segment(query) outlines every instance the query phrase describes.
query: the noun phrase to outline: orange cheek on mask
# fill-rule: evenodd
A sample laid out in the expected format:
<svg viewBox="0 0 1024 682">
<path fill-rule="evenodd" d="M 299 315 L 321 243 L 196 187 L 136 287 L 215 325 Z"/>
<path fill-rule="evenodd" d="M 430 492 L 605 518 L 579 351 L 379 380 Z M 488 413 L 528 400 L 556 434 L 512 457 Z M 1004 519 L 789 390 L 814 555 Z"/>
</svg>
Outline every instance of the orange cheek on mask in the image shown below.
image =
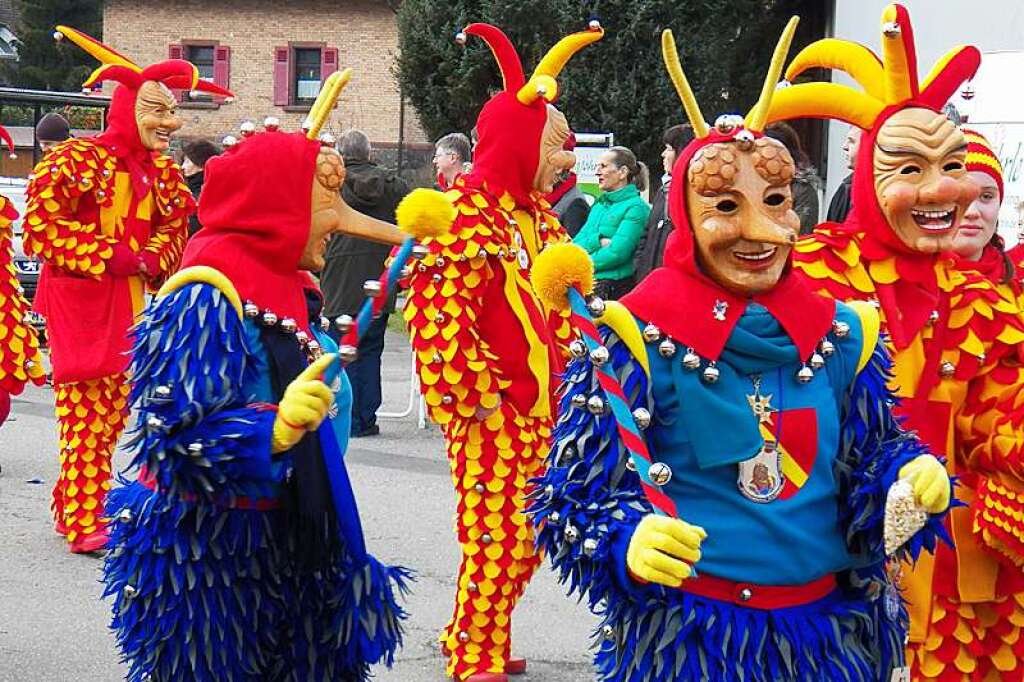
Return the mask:
<svg viewBox="0 0 1024 682">
<path fill-rule="evenodd" d="M 918 203 L 918 191 L 916 187 L 909 183 L 896 181 L 882 191 L 879 197 L 881 205 L 890 215 L 909 211 Z"/>
</svg>

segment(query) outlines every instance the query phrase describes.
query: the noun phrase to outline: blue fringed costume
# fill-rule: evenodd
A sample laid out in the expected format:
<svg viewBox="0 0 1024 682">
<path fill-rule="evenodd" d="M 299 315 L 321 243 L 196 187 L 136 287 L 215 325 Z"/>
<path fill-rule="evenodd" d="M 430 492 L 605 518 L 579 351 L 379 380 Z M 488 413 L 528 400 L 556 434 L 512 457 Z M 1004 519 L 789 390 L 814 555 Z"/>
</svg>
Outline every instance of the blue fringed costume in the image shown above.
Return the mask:
<svg viewBox="0 0 1024 682">
<path fill-rule="evenodd" d="M 942 471 L 914 435 L 902 430 L 890 411 L 895 401 L 886 385 L 891 365 L 880 336 L 877 310 L 865 303 L 852 308 L 820 297 L 789 271 L 786 259 L 799 225 L 788 189 L 794 165 L 785 148 L 733 117 L 721 117 L 713 127 L 693 118 L 697 138 L 677 157 L 668 205 L 675 228 L 667 243 L 664 263 L 618 303 L 590 303 L 595 314 L 605 308 L 599 346 L 589 353 L 580 345 L 564 379 L 549 469 L 530 498 L 539 543 L 565 584 L 601 618 L 593 639 L 598 679 L 605 682 L 878 682 L 904 666 L 905 610 L 887 567 L 884 522 L 889 487 L 901 477 L 915 486 L 911 503 L 937 511 L 948 507 L 948 479 L 943 471 L 920 487 L 941 500 L 921 503 L 909 462 Z M 643 467 L 645 484 L 664 494 L 681 522 L 646 524 L 654 510 L 608 405 L 619 398 L 603 389 L 594 362 L 616 375 L 636 425 L 653 462 Z M 665 542 L 641 527 L 683 527 L 682 521 L 705 530 L 690 577 L 666 573 L 667 562 L 686 569 L 686 548 L 676 536 Z M 926 515 L 907 534 L 897 554 L 913 557 L 945 537 L 941 513 Z M 638 538 L 654 569 L 643 580 L 631 569 L 630 546 Z M 752 254 L 749 266 L 733 253 Z"/>
<path fill-rule="evenodd" d="M 113 600 L 113 627 L 132 682 L 317 682 L 367 680 L 371 663 L 390 664 L 401 641 L 404 612 L 398 602 L 409 576 L 405 569 L 386 566 L 367 553 L 343 459 L 349 432 L 351 390 L 337 362 L 323 378 L 336 398 L 327 418 L 291 448 L 273 455 L 271 442 L 277 404 L 286 386 L 321 352 L 337 348 L 321 327 L 320 298 L 308 276 L 296 269 L 310 230 L 309 198 L 320 146 L 301 135 L 269 132 L 256 135 L 207 166 L 203 236 L 189 245 L 185 268 L 163 288 L 135 330 L 132 401 L 140 420 L 131 445 L 139 478 L 110 492 L 111 540 L 104 568 L 105 594 Z M 275 166 L 275 174 L 252 171 Z"/>
</svg>

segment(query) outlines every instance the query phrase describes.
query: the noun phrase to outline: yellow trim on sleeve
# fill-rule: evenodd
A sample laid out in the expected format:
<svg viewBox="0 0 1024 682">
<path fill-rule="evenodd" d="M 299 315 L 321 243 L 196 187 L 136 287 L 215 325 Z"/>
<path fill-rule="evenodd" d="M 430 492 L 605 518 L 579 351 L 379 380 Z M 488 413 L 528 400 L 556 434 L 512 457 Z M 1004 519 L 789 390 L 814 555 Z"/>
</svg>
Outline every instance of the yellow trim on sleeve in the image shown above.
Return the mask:
<svg viewBox="0 0 1024 682">
<path fill-rule="evenodd" d="M 866 366 L 872 356 L 880 334 L 880 319 L 878 311 L 871 303 L 864 301 L 851 301 L 846 304 L 854 310 L 861 322 L 863 334 L 863 344 L 856 371 L 858 375 Z"/>
</svg>

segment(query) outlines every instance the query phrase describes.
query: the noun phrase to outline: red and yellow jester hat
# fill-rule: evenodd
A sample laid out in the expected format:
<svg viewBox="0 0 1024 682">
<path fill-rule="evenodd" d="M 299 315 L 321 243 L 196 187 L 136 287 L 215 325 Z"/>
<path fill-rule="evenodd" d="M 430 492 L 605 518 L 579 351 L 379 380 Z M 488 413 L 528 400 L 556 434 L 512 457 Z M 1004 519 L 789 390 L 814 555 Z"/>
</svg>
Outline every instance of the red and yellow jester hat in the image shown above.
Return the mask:
<svg viewBox="0 0 1024 682">
<path fill-rule="evenodd" d="M 664 266 L 655 270 L 622 299 L 622 303 L 640 319 L 654 324 L 671 337 L 689 346 L 702 357 L 717 360 L 736 324 L 746 308 L 748 300 L 724 289 L 702 271 L 697 262 L 696 247 L 687 206 L 687 187 L 691 162 L 702 149 L 717 143 L 733 143 L 740 152 L 752 151 L 767 125 L 767 116 L 799 19 L 793 16 L 777 44 L 759 99 L 746 116 L 720 115 L 713 126 L 708 126 L 681 66 L 672 32 L 666 29 L 662 35 L 662 51 L 666 66 L 696 137 L 678 156 L 673 168 L 674 181 L 669 189 L 668 208 L 674 228 L 666 244 Z M 832 323 L 834 306 L 815 294 L 801 278 L 793 277 L 788 266 L 776 286 L 768 292 L 754 296 L 752 300 L 768 309 L 779 322 L 799 350 L 801 357 L 809 357 Z"/>
<path fill-rule="evenodd" d="M 795 57 L 785 73 L 787 83 L 810 68 L 824 68 L 843 71 L 859 84 L 862 91 L 840 84 L 828 82 L 803 83 L 782 88 L 773 99 L 768 114 L 768 122 L 803 117 L 811 117 L 840 120 L 863 129 L 864 135 L 860 144 L 853 187 L 853 209 L 849 220 L 855 229 L 866 231 L 897 252 L 905 250 L 900 241 L 888 228 L 875 194 L 872 158 L 879 129 L 894 113 L 910 108 L 924 108 L 938 113 L 963 82 L 971 78 L 980 64 L 980 52 L 972 46 L 955 46 L 937 62 L 923 81 L 919 81 L 917 59 L 913 31 L 907 11 L 902 5 L 892 4 L 884 9 L 881 21 L 882 58 L 860 44 L 833 38 L 820 40 L 808 46 Z"/>
<path fill-rule="evenodd" d="M 518 200 L 524 200 L 530 195 L 539 160 L 541 138 L 547 119 L 547 104 L 555 100 L 558 94 L 557 77 L 572 56 L 585 46 L 602 38 L 604 33 L 598 21 L 591 21 L 588 30 L 564 37 L 545 55 L 527 82 L 520 57 L 508 37 L 497 27 L 482 23 L 470 24 L 455 39 L 464 44 L 467 35 L 475 35 L 484 40 L 491 49 L 503 78 L 503 89 L 485 104 L 477 118 L 478 143 L 474 151 L 473 168 L 465 180 L 470 187 L 480 187 L 485 181 L 493 193 L 506 191 Z"/>
<path fill-rule="evenodd" d="M 980 172 L 988 174 L 997 185 L 1000 201 L 1004 198 L 1004 189 L 1003 170 L 999 159 L 988 140 L 980 133 L 972 129 L 962 128 L 961 130 L 967 141 L 966 168 L 968 172 Z"/>
<path fill-rule="evenodd" d="M 151 175 L 144 162 L 151 152 L 142 147 L 135 116 L 136 100 L 139 88 L 147 81 L 159 82 L 171 89 L 200 91 L 227 98 L 234 98 L 231 92 L 211 82 L 199 78 L 198 70 L 191 62 L 177 59 L 166 60 L 143 68 L 112 48 L 75 29 L 64 26 L 56 26 L 55 38 L 65 37 L 102 63 L 82 84 L 86 88 L 108 81 L 117 82 L 107 117 L 107 128 L 99 139 L 111 149 L 115 155 L 127 161 L 136 191 L 148 191 L 148 187 L 140 181 L 143 175 Z"/>
</svg>

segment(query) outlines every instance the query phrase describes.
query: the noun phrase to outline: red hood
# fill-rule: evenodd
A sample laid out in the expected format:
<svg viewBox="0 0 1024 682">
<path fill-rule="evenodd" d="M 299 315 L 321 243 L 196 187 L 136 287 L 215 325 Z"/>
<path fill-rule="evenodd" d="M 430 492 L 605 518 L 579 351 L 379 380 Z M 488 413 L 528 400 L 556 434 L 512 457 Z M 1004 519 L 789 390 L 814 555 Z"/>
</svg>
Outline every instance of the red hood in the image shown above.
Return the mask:
<svg viewBox="0 0 1024 682">
<path fill-rule="evenodd" d="M 519 202 L 525 203 L 533 191 L 533 184 L 539 162 L 540 144 L 547 117 L 546 102 L 541 98 L 528 105 L 522 104 L 516 97 L 516 93 L 503 91 L 494 96 L 484 105 L 477 119 L 478 142 L 474 152 L 472 171 L 463 178 L 468 186 L 478 188 L 486 183 L 492 193 L 499 195 L 505 190 Z"/>
<path fill-rule="evenodd" d="M 752 301 L 766 307 L 785 329 L 804 358 L 808 358 L 830 327 L 833 319 L 834 304 L 813 292 L 803 278 L 794 276 L 788 266 L 778 284 L 770 292 L 750 298 L 740 297 L 719 286 L 700 269 L 695 256 L 695 245 L 686 205 L 686 191 L 689 165 L 699 150 L 713 143 L 732 141 L 737 133 L 721 134 L 713 127 L 708 136 L 691 142 L 679 155 L 673 167 L 672 176 L 684 180 L 670 183 L 668 210 L 674 228 L 666 243 L 664 265 L 651 273 L 621 301 L 634 315 L 657 326 L 668 335 L 692 348 L 700 355 L 716 361 L 748 303 Z M 712 311 L 719 302 L 726 304 L 725 321 L 716 319 Z M 764 136 L 754 132 L 755 138 Z"/>
<path fill-rule="evenodd" d="M 199 206 L 199 217 L 203 227 L 189 243 L 184 256 L 183 266 L 206 265 L 221 271 L 231 280 L 242 298 L 272 311 L 282 318 L 291 317 L 308 330 L 308 316 L 303 289 L 316 288 L 309 273 L 298 270 L 298 264 L 310 234 L 312 186 L 320 143 L 307 139 L 303 133 L 265 132 L 251 137 L 207 162 L 204 185 Z"/>
</svg>

